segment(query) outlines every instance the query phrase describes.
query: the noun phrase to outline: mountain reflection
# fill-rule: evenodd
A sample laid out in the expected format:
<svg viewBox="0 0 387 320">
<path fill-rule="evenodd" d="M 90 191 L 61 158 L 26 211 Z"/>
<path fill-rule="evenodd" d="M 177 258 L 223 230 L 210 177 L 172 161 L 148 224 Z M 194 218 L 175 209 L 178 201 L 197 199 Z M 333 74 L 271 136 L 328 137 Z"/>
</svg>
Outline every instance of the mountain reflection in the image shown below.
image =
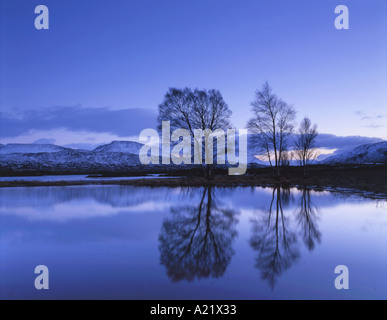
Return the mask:
<svg viewBox="0 0 387 320">
<path fill-rule="evenodd" d="M 310 194 L 310 190 L 302 190 L 300 201 L 296 211 L 296 220 L 297 224 L 292 223 L 291 217 L 287 216 L 284 209 L 290 205 L 291 195 L 290 189 L 282 189 L 278 187 L 273 189 L 271 201 L 269 207 L 258 211 L 252 221 L 252 236 L 250 240 L 250 244 L 253 249 L 259 253 L 256 259 L 256 266 L 261 272 L 261 277 L 268 282 L 270 287 L 274 288 L 278 279 L 285 271 L 289 269 L 300 256 L 298 240 L 298 235 L 301 234 L 304 242 L 309 250 L 313 250 L 316 243 L 320 243 L 321 239 L 321 234 L 317 226 L 317 209 L 312 205 Z M 300 233 L 297 229 L 301 229 Z"/>
<path fill-rule="evenodd" d="M 207 187 L 203 189 L 192 189 L 191 193 L 199 193 L 199 202 L 191 205 L 176 206 L 171 208 L 171 217 L 164 220 L 159 238 L 160 242 L 161 263 L 166 266 L 168 276 L 172 281 L 191 280 L 212 277 L 217 278 L 223 276 L 229 264 L 234 253 L 232 246 L 233 241 L 237 234 L 236 229 L 237 220 L 236 218 L 237 212 L 231 208 L 222 207 L 222 203 L 215 198 L 215 189 L 211 187 Z"/>
</svg>

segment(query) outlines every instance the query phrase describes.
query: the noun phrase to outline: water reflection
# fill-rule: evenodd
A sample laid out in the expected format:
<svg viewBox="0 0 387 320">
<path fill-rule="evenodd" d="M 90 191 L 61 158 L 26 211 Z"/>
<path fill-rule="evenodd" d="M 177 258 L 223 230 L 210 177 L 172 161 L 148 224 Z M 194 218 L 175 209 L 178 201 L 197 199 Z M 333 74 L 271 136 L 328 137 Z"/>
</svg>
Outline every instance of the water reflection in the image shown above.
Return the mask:
<svg viewBox="0 0 387 320">
<path fill-rule="evenodd" d="M 171 207 L 169 217 L 164 220 L 159 238 L 159 248 L 161 255 L 161 264 L 166 267 L 169 278 L 173 281 L 191 280 L 211 277 L 218 278 L 224 275 L 234 253 L 232 246 L 233 241 L 237 234 L 236 227 L 238 211 L 223 206 L 222 202 L 215 198 L 215 188 L 209 187 L 202 189 L 182 189 L 185 198 L 189 198 L 191 203 Z M 249 245 L 258 253 L 255 266 L 260 270 L 262 278 L 268 282 L 269 286 L 273 289 L 279 277 L 300 258 L 299 236 L 311 252 L 321 240 L 322 236 L 317 224 L 319 215 L 317 207 L 311 202 L 311 190 L 301 189 L 299 200 L 295 201 L 294 192 L 285 188 L 273 188 L 270 201 L 267 206 L 255 212 L 254 217 L 251 221 L 252 227 L 252 234 Z M 295 202 L 295 219 L 292 219 L 291 212 L 285 210 Z"/>
<path fill-rule="evenodd" d="M 290 268 L 293 262 L 299 258 L 299 253 L 298 249 L 296 232 L 290 229 L 288 225 L 289 218 L 284 215 L 283 207 L 288 205 L 290 192 L 286 188 L 283 192 L 280 188 L 273 189 L 271 202 L 269 208 L 260 210 L 251 221 L 253 234 L 250 240 L 250 244 L 254 250 L 258 252 L 258 256 L 256 260 L 256 266 L 261 272 L 261 277 L 269 282 L 269 285 L 274 288 L 277 278 L 285 271 Z"/>
<path fill-rule="evenodd" d="M 49 266 L 55 276 L 55 289 L 43 295 L 48 298 L 62 298 L 177 299 L 201 299 L 316 298 L 342 298 L 344 294 L 333 287 L 334 266 L 344 264 L 351 268 L 352 289 L 345 293 L 349 298 L 386 298 L 386 266 L 387 220 L 386 201 L 344 196 L 338 196 L 334 193 L 292 189 L 246 188 L 155 188 L 120 186 L 74 186 L 68 187 L 0 188 L 0 272 L 7 277 L 0 277 L 0 298 L 41 298 L 43 293 L 33 290 L 33 267 L 42 264 Z"/>
<path fill-rule="evenodd" d="M 279 277 L 295 263 L 300 256 L 300 250 L 299 246 L 298 235 L 301 234 L 303 242 L 310 251 L 314 249 L 316 244 L 321 242 L 321 233 L 318 229 L 317 221 L 318 217 L 318 209 L 312 204 L 310 190 L 303 189 L 302 191 L 298 206 L 295 212 L 296 216 L 297 225 L 293 224 L 291 217 L 283 210 L 289 207 L 292 198 L 290 189 L 273 188 L 271 201 L 269 207 L 259 210 L 251 221 L 252 225 L 252 236 L 250 240 L 250 244 L 253 249 L 259 253 L 256 259 L 256 267 L 260 270 L 262 279 L 266 280 L 271 288 L 273 289 Z M 299 233 L 297 229 L 300 229 Z"/>
<path fill-rule="evenodd" d="M 297 220 L 302 233 L 302 236 L 304 243 L 311 252 L 316 246 L 316 243 L 320 244 L 321 242 L 322 235 L 318 228 L 317 221 L 318 223 L 318 207 L 314 206 L 311 200 L 311 191 L 303 188 L 302 193 L 300 200 L 299 208 L 297 216 Z"/>
<path fill-rule="evenodd" d="M 159 238 L 160 244 L 161 264 L 165 265 L 169 277 L 172 281 L 191 280 L 211 277 L 218 278 L 224 275 L 234 253 L 232 246 L 233 241 L 237 234 L 236 227 L 237 221 L 236 216 L 238 212 L 236 210 L 223 206 L 222 202 L 216 199 L 215 189 L 211 187 L 201 189 L 191 189 L 191 193 L 199 193 L 200 195 L 198 203 L 170 207 L 171 217 L 164 220 Z"/>
</svg>

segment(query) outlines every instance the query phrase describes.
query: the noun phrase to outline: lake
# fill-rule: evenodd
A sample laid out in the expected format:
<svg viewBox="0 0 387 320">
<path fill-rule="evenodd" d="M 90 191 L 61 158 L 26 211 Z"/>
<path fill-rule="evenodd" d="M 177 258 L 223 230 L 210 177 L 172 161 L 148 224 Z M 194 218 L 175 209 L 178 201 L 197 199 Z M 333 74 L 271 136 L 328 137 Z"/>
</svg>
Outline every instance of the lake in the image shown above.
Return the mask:
<svg viewBox="0 0 387 320">
<path fill-rule="evenodd" d="M 151 188 L 127 186 L 68 186 L 60 187 L 0 188 L 0 299 L 363 299 L 387 299 L 387 200 L 298 189 L 262 188 Z M 50 290 L 37 291 L 34 286 L 35 268 L 38 264 L 48 266 Z M 334 283 L 337 276 L 334 271 L 340 264 L 349 268 L 349 290 L 336 290 Z"/>
</svg>

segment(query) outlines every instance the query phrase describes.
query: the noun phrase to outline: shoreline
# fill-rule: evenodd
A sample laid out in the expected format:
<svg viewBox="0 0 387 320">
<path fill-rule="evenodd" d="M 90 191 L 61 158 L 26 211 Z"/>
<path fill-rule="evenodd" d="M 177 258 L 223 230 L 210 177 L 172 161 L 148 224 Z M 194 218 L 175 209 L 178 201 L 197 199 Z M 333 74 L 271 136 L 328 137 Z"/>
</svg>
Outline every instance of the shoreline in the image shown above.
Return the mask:
<svg viewBox="0 0 387 320">
<path fill-rule="evenodd" d="M 284 168 L 283 175 L 279 178 L 273 176 L 273 171 L 268 168 L 249 169 L 246 175 L 238 176 L 230 176 L 221 171 L 218 172 L 214 180 L 208 181 L 203 178 L 200 171 L 192 170 L 188 171 L 174 172 L 174 175 L 160 177 L 138 176 L 134 179 L 127 179 L 123 176 L 120 178 L 116 172 L 115 179 L 109 180 L 94 180 L 91 178 L 88 180 L 67 180 L 41 181 L 28 180 L 0 181 L 0 188 L 13 187 L 39 187 L 62 186 L 107 185 L 116 185 L 139 186 L 155 188 L 156 187 L 203 187 L 207 186 L 236 188 L 237 187 L 276 187 L 280 186 L 284 188 L 296 187 L 299 188 L 312 188 L 315 190 L 336 190 L 356 193 L 373 194 L 379 197 L 387 198 L 387 165 L 372 165 L 370 166 L 342 166 L 338 167 L 318 166 L 311 166 L 309 170 L 309 177 L 303 177 L 301 168 L 297 167 L 292 167 Z M 88 175 L 93 175 L 93 173 L 88 173 Z"/>
<path fill-rule="evenodd" d="M 159 179 L 155 178 L 150 178 L 144 179 L 142 178 L 130 180 L 111 180 L 65 181 L 4 181 L 0 182 L 0 188 L 33 187 L 55 187 L 78 186 L 106 186 L 113 185 L 147 187 L 153 188 L 166 187 L 174 188 L 183 187 L 216 187 L 225 188 L 248 187 L 263 187 L 304 188 L 318 191 L 341 192 L 339 193 L 367 195 L 367 197 L 387 199 L 387 188 L 383 185 L 365 185 L 359 181 L 355 184 L 353 180 L 348 183 L 340 183 L 340 181 L 322 181 L 314 177 L 297 179 L 293 181 L 285 177 L 281 179 L 277 179 L 265 176 L 260 177 L 254 176 L 218 176 L 212 181 L 207 181 L 200 177 L 175 177 Z"/>
</svg>

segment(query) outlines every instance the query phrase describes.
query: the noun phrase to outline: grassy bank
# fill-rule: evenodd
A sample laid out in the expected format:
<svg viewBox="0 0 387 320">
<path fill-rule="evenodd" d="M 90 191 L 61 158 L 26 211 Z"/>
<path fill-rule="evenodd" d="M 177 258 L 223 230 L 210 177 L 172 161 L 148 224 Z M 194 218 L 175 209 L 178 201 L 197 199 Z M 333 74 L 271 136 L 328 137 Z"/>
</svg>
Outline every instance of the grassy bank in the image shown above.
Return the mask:
<svg viewBox="0 0 387 320">
<path fill-rule="evenodd" d="M 206 181 L 200 176 L 195 175 L 180 177 L 175 177 L 160 179 L 144 179 L 140 178 L 135 180 L 107 180 L 103 181 L 99 180 L 67 181 L 20 181 L 0 182 L 0 187 L 19 187 L 52 186 L 89 185 L 124 185 L 158 187 L 190 187 L 210 185 L 224 187 L 249 186 L 270 186 L 279 185 L 285 187 L 309 187 L 319 189 L 329 188 L 332 189 L 349 189 L 380 194 L 387 197 L 387 165 L 380 165 L 378 166 L 366 166 L 356 167 L 350 166 L 344 167 L 335 167 L 317 166 L 311 167 L 309 177 L 303 177 L 300 168 L 294 167 L 288 168 L 281 178 L 274 177 L 272 171 L 268 168 L 264 168 L 249 170 L 246 175 L 240 176 L 217 175 L 213 181 Z"/>
</svg>

